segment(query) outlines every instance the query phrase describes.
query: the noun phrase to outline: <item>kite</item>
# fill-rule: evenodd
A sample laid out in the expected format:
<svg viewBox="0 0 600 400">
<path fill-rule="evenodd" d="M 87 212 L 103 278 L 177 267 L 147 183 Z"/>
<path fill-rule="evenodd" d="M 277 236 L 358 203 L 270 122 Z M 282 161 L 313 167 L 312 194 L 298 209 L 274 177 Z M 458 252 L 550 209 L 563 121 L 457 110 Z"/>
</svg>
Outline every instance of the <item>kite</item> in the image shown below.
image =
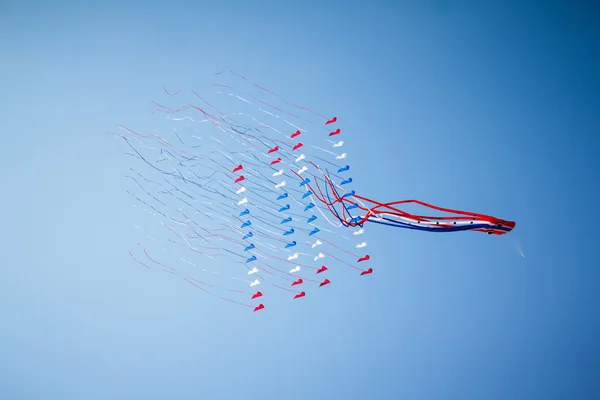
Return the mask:
<svg viewBox="0 0 600 400">
<path fill-rule="evenodd" d="M 278 298 L 298 301 L 334 284 L 348 271 L 359 277 L 373 274 L 372 257 L 368 251 L 367 226 L 375 225 L 441 233 L 473 231 L 502 236 L 516 227 L 514 222 L 482 214 L 439 207 L 417 200 L 382 202 L 360 195 L 355 186 L 348 154 L 344 150 L 344 131 L 336 116 L 328 116 L 295 103 L 233 71 L 216 73 L 208 91 L 162 89 L 167 96 L 161 102 L 154 102 L 156 120 L 153 131 L 141 133 L 127 126 L 119 125 L 119 132 L 108 132 L 125 143 L 126 154 L 134 160 L 125 177 L 133 182 L 127 193 L 135 200 L 133 206 L 152 216 L 133 226 L 147 233 L 144 242 L 137 241 L 139 249 L 128 252 L 135 262 L 148 269 L 156 268 L 182 279 L 205 293 L 256 311 L 265 310 L 267 302 Z M 405 212 L 400 208 L 408 203 L 430 210 L 422 215 Z"/>
</svg>

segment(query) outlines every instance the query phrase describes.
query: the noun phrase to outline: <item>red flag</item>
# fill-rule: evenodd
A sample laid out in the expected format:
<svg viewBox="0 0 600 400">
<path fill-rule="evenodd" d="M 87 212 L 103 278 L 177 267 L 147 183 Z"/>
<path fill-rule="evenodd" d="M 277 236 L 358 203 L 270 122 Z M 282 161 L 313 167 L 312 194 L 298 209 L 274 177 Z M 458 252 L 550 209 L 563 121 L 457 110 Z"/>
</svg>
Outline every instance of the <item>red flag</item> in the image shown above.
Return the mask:
<svg viewBox="0 0 600 400">
<path fill-rule="evenodd" d="M 264 295 L 259 291 L 257 291 L 251 298 L 251 299 L 255 299 L 259 297 L 261 297 Z"/>
<path fill-rule="evenodd" d="M 293 147 L 293 151 L 298 149 L 304 145 L 302 144 L 304 143 L 300 142 Z"/>
</svg>

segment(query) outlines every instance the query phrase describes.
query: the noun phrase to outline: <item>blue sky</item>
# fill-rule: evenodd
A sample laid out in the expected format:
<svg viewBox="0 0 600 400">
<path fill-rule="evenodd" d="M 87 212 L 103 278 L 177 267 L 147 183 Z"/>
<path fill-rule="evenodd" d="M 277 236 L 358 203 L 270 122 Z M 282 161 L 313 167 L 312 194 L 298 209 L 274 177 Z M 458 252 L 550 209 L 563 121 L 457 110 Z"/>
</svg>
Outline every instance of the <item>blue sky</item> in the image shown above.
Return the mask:
<svg viewBox="0 0 600 400">
<path fill-rule="evenodd" d="M 531 399 L 598 398 L 600 391 L 597 236 L 593 223 L 597 201 L 600 80 L 598 9 L 537 2 L 504 2 L 501 7 L 470 0 L 424 2 L 221 2 L 67 3 L 3 2 L 0 6 L 0 68 L 4 185 L 0 303 L 0 399 L 335 399 Z M 356 190 L 383 201 L 414 198 L 449 207 L 485 213 L 518 222 L 514 232 L 502 238 L 473 233 L 436 235 L 382 227 L 371 228 L 370 244 L 376 272 L 368 281 L 348 276 L 320 297 L 289 305 L 285 312 L 253 314 L 205 296 L 188 285 L 134 265 L 126 252 L 136 240 L 131 234 L 132 210 L 123 175 L 131 162 L 105 133 L 120 123 L 150 129 L 153 125 L 151 101 L 163 95 L 160 86 L 190 88 L 203 85 L 210 74 L 223 68 L 239 71 L 301 103 L 343 118 L 349 152 L 362 155 L 353 162 Z"/>
</svg>

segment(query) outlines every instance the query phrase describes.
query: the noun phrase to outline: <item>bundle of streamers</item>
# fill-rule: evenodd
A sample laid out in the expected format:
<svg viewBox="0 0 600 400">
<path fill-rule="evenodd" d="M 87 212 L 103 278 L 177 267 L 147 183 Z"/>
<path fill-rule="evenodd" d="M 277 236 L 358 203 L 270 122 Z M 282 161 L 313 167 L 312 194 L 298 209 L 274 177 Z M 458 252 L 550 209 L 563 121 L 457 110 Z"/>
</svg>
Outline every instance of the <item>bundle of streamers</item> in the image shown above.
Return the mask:
<svg viewBox="0 0 600 400">
<path fill-rule="evenodd" d="M 328 116 L 285 99 L 275 92 L 231 71 L 216 73 L 210 91 L 170 91 L 163 87 L 163 99 L 155 101 L 156 128 L 149 132 L 140 132 L 131 126 L 119 126 L 117 131 L 108 133 L 124 143 L 126 153 L 133 161 L 125 177 L 131 181 L 130 193 L 136 208 L 145 214 L 133 225 L 136 230 L 153 233 L 140 240 L 129 254 L 136 263 L 148 269 L 154 268 L 179 277 L 207 294 L 256 311 L 264 309 L 270 298 L 300 299 L 331 284 L 345 274 L 363 277 L 373 274 L 365 227 L 373 224 L 431 232 L 475 231 L 498 235 L 511 231 L 516 223 L 481 214 L 438 207 L 418 200 L 381 202 L 359 195 L 354 187 L 350 157 L 344 150 L 344 129 L 336 116 Z M 428 210 L 423 216 L 403 211 L 401 207 L 410 204 Z"/>
</svg>

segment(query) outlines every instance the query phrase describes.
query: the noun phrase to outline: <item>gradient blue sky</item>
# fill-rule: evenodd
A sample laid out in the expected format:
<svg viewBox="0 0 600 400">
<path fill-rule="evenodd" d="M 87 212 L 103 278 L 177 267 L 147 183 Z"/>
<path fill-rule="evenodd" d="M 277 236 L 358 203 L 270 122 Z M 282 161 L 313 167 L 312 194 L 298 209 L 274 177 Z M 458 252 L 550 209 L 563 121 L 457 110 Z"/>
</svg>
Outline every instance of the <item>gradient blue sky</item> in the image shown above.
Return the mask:
<svg viewBox="0 0 600 400">
<path fill-rule="evenodd" d="M 596 399 L 600 397 L 598 236 L 594 223 L 598 195 L 600 103 L 600 32 L 598 8 L 566 6 L 567 2 L 483 2 L 463 0 L 394 2 L 318 1 L 59 2 L 0 1 L 0 128 L 3 146 L 2 239 L 0 291 L 0 399 L 462 399 Z M 130 161 L 104 132 L 121 123 L 148 129 L 152 126 L 150 101 L 162 95 L 160 86 L 194 88 L 220 69 L 235 69 L 299 102 L 343 118 L 350 153 L 363 152 L 353 175 L 358 191 L 382 200 L 413 198 L 517 221 L 516 231 L 502 238 L 472 233 L 438 235 L 381 227 L 372 228 L 371 253 L 378 255 L 372 279 L 348 279 L 320 297 L 290 304 L 287 313 L 253 314 L 206 297 L 183 282 L 136 267 L 126 253 L 136 238 L 131 236 L 131 202 L 124 191 L 129 183 L 122 177 Z"/>
</svg>

